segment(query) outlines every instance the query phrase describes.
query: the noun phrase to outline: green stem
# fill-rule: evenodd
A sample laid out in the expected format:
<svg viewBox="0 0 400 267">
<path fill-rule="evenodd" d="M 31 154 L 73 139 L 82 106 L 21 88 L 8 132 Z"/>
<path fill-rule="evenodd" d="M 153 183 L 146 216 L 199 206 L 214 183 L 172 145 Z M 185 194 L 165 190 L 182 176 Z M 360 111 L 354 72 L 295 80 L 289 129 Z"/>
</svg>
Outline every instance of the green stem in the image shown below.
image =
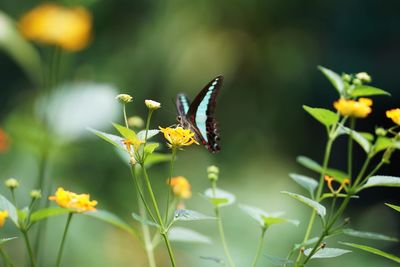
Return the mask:
<svg viewBox="0 0 400 267">
<path fill-rule="evenodd" d="M 350 120 L 350 127 L 351 131 L 348 138 L 348 153 L 347 157 L 348 165 L 348 173 L 350 180 L 352 177 L 352 172 L 353 154 L 353 131 L 355 128 L 355 122 L 356 122 L 355 118 L 352 117 Z"/>
<path fill-rule="evenodd" d="M 153 111 L 154 110 L 150 109 L 148 115 L 146 122 L 145 135 L 145 144 L 147 143 L 148 133 L 151 119 Z"/>
<path fill-rule="evenodd" d="M 149 226 L 146 224 L 141 224 L 143 235 L 145 246 L 146 253 L 149 265 L 149 267 L 156 267 L 156 264 L 154 252 L 154 247 L 152 243 L 150 231 Z M 144 203 L 140 201 L 139 196 L 138 199 L 139 211 L 141 218 L 142 216 L 145 220 L 147 219 L 147 215 L 145 210 Z"/>
<path fill-rule="evenodd" d="M 23 229 L 21 230 L 24 238 L 24 240 L 26 244 L 29 255 L 31 267 L 36 267 L 36 265 L 33 252 L 29 239 L 28 235 L 26 230 Z"/>
<path fill-rule="evenodd" d="M 364 163 L 355 181 L 353 185 L 353 189 L 354 188 L 361 182 L 361 180 L 363 177 L 367 169 L 372 158 L 371 155 L 367 155 L 367 158 Z"/>
<path fill-rule="evenodd" d="M 139 196 L 141 199 L 148 213 L 154 222 L 156 222 L 157 221 L 154 216 L 150 208 L 147 203 L 146 198 L 145 200 L 144 194 L 141 189 L 141 187 L 139 183 L 138 178 L 135 172 L 134 167 L 135 166 L 131 166 L 130 168 L 131 172 L 131 175 L 134 181 L 135 186 Z"/>
<path fill-rule="evenodd" d="M 11 259 L 8 254 L 4 251 L 2 247 L 0 247 L 0 254 L 2 257 L 6 265 L 6 267 L 14 267 L 14 264 L 13 264 Z"/>
<path fill-rule="evenodd" d="M 123 107 L 123 112 L 124 120 L 126 128 L 130 129 L 129 128 L 129 126 L 127 116 L 126 109 L 126 105 L 124 102 Z"/>
<path fill-rule="evenodd" d="M 257 263 L 262 253 L 263 244 L 264 242 L 264 238 L 267 228 L 262 228 L 262 232 L 260 237 L 259 242 L 257 249 L 256 255 L 253 261 L 252 266 L 252 267 L 256 267 L 257 265 Z"/>
<path fill-rule="evenodd" d="M 165 241 L 166 246 L 168 251 L 172 266 L 175 267 L 176 267 L 176 263 L 174 257 L 174 256 L 171 245 L 168 238 L 167 233 L 163 233 L 160 235 L 162 235 Z"/>
<path fill-rule="evenodd" d="M 168 181 L 168 190 L 166 206 L 165 219 L 165 224 L 167 225 L 168 223 L 169 213 L 170 199 L 173 192 L 172 185 L 171 187 L 171 182 L 173 174 L 174 165 L 175 157 L 176 159 L 177 150 L 176 148 L 172 148 L 172 155 L 170 165 L 170 173 Z"/>
<path fill-rule="evenodd" d="M 66 224 L 62 238 L 60 246 L 58 253 L 56 264 L 56 267 L 59 267 L 61 263 L 61 260 L 64 247 L 67 234 L 69 227 L 73 214 L 71 211 L 68 215 L 67 221 Z"/>
</svg>

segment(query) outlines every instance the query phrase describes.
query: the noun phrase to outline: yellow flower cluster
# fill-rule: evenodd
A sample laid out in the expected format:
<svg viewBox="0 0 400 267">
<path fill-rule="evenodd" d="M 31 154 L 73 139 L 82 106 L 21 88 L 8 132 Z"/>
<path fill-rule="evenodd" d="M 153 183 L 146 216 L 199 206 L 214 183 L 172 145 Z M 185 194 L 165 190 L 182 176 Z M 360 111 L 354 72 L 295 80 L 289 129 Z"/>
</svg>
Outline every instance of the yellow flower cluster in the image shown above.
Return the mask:
<svg viewBox="0 0 400 267">
<path fill-rule="evenodd" d="M 31 10 L 22 17 L 19 24 L 22 34 L 28 39 L 47 44 L 59 46 L 66 50 L 73 51 L 77 51 L 86 47 L 90 39 L 92 23 L 91 15 L 87 10 L 82 7 L 68 8 L 56 4 L 46 3 L 39 6 Z"/>
<path fill-rule="evenodd" d="M 171 148 L 179 148 L 185 146 L 189 146 L 193 144 L 200 144 L 195 140 L 194 133 L 190 131 L 192 130 L 187 129 L 183 129 L 182 127 L 171 128 L 169 127 L 165 128 L 159 127 L 160 131 L 163 133 L 165 138 L 168 142 L 168 146 Z"/>
<path fill-rule="evenodd" d="M 175 196 L 181 199 L 187 199 L 191 197 L 192 196 L 191 187 L 190 183 L 188 181 L 185 177 L 181 176 L 176 176 L 178 177 L 173 177 L 171 180 L 170 185 Z M 167 179 L 167 183 L 168 185 L 168 181 Z"/>
<path fill-rule="evenodd" d="M 0 227 L 3 227 L 5 223 L 6 218 L 9 216 L 8 211 L 6 210 L 2 211 L 0 211 Z"/>
<path fill-rule="evenodd" d="M 398 108 L 396 109 L 394 109 L 386 111 L 386 116 L 391 119 L 392 119 L 392 121 L 396 124 L 400 126 L 400 109 Z"/>
<path fill-rule="evenodd" d="M 63 208 L 71 209 L 75 211 L 80 213 L 90 211 L 96 211 L 95 206 L 97 205 L 97 201 L 93 200 L 91 202 L 90 197 L 90 195 L 86 194 L 78 194 L 64 190 L 62 187 L 59 187 L 55 193 L 54 196 L 50 196 L 48 200 L 56 201 L 57 205 Z"/>
<path fill-rule="evenodd" d="M 347 99 L 342 98 L 334 102 L 334 108 L 339 111 L 342 116 L 348 116 L 352 117 L 363 118 L 367 117 L 370 112 L 372 111 L 371 107 L 373 103 L 371 99 L 367 98 L 361 98 L 357 100 L 359 101 Z"/>
</svg>

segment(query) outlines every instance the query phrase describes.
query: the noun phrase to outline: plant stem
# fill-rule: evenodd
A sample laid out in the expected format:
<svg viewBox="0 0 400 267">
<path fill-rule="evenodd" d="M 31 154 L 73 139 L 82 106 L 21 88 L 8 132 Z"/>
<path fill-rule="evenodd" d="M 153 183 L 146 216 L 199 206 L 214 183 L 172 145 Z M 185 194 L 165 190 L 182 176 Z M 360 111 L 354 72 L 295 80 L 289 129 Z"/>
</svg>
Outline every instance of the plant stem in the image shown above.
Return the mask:
<svg viewBox="0 0 400 267">
<path fill-rule="evenodd" d="M 136 174 L 133 166 L 130 167 L 131 173 L 131 175 L 134 181 L 135 186 L 138 193 L 138 195 L 141 199 L 148 213 L 154 222 L 156 222 L 157 221 L 154 216 L 149 206 L 148 205 L 140 186 L 137 175 Z"/>
<path fill-rule="evenodd" d="M 152 115 L 153 111 L 154 110 L 150 109 L 148 115 L 146 122 L 145 135 L 145 146 L 147 142 L 149 128 Z"/>
<path fill-rule="evenodd" d="M 73 214 L 71 211 L 68 215 L 67 221 L 66 224 L 62 238 L 58 254 L 57 258 L 56 267 L 59 267 L 61 263 L 61 260 L 63 251 L 66 238 L 66 237 L 69 227 Z"/>
<path fill-rule="evenodd" d="M 163 237 L 165 241 L 171 262 L 172 266 L 175 267 L 176 267 L 176 263 L 174 257 L 173 251 L 168 238 L 167 233 L 161 233 L 161 234 Z"/>
<path fill-rule="evenodd" d="M 149 226 L 146 224 L 141 224 L 142 228 L 143 235 L 147 257 L 148 259 L 149 267 L 156 267 L 156 263 L 154 253 L 154 247 L 152 243 L 150 231 Z M 141 202 L 139 196 L 138 198 L 139 212 L 141 216 L 145 219 L 147 219 L 147 215 L 142 200 Z"/>
<path fill-rule="evenodd" d="M 123 112 L 124 120 L 126 128 L 130 129 L 129 128 L 129 126 L 127 116 L 126 109 L 126 105 L 124 102 L 123 107 Z"/>
<path fill-rule="evenodd" d="M 267 228 L 262 228 L 262 232 L 260 237 L 259 242 L 257 249 L 256 255 L 253 261 L 252 266 L 252 267 L 256 267 L 257 265 L 257 263 L 261 255 L 263 246 L 264 238 Z"/>
<path fill-rule="evenodd" d="M 0 254 L 2 257 L 6 265 L 6 267 L 14 267 L 14 263 L 13 265 L 11 258 L 8 255 L 3 249 L 4 248 L 0 247 Z"/>
<path fill-rule="evenodd" d="M 27 232 L 25 229 L 21 229 L 22 235 L 23 233 L 24 240 L 26 244 L 28 250 L 31 266 L 32 267 L 36 267 L 36 265 L 33 252 L 32 249 Z"/>
<path fill-rule="evenodd" d="M 169 213 L 170 199 L 173 192 L 172 185 L 171 187 L 171 182 L 173 174 L 174 165 L 175 157 L 176 159 L 177 150 L 176 148 L 172 148 L 172 155 L 170 165 L 170 173 L 168 181 L 168 190 L 166 206 L 165 221 L 166 226 L 168 223 Z"/>
<path fill-rule="evenodd" d="M 348 165 L 348 173 L 350 180 L 352 177 L 352 172 L 353 154 L 353 131 L 355 127 L 355 118 L 352 117 L 350 120 L 350 127 L 351 131 L 348 138 L 348 153 L 347 157 Z"/>
</svg>

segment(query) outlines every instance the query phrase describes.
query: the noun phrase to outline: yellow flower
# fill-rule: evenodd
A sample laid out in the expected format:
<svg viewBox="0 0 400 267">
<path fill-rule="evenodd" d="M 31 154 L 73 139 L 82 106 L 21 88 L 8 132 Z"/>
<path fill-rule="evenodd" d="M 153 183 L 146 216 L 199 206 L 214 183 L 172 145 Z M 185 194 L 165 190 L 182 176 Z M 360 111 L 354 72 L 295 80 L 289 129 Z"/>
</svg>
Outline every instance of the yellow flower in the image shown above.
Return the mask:
<svg viewBox="0 0 400 267">
<path fill-rule="evenodd" d="M 55 195 L 49 197 L 49 200 L 56 201 L 57 205 L 63 208 L 71 209 L 75 211 L 80 213 L 90 211 L 94 211 L 96 210 L 95 206 L 97 205 L 97 201 L 93 200 L 90 200 L 90 195 L 86 194 L 77 194 L 72 192 L 66 191 L 61 187 L 59 187 L 55 193 Z"/>
<path fill-rule="evenodd" d="M 82 7 L 70 8 L 48 3 L 40 5 L 26 13 L 20 20 L 19 26 L 22 33 L 26 38 L 43 43 L 53 45 L 59 46 L 66 50 L 73 51 L 77 51 L 86 47 L 90 39 L 92 23 L 91 15 L 87 10 Z"/>
<path fill-rule="evenodd" d="M 5 152 L 9 149 L 10 141 L 10 140 L 7 134 L 0 128 L 0 153 Z"/>
<path fill-rule="evenodd" d="M 0 227 L 3 227 L 6 219 L 9 215 L 7 210 L 3 210 L 5 211 L 0 211 Z"/>
<path fill-rule="evenodd" d="M 135 151 L 138 151 L 141 145 L 145 143 L 145 142 L 137 138 L 136 140 L 126 139 L 123 141 L 124 146 L 125 145 L 128 152 L 131 153 L 132 150 L 131 147 L 133 145 Z"/>
<path fill-rule="evenodd" d="M 175 196 L 181 199 L 187 199 L 191 197 L 192 195 L 190 182 L 189 184 L 188 180 L 184 177 L 182 176 L 172 177 L 171 180 L 170 185 Z M 168 185 L 168 181 L 167 179 L 167 183 Z"/>
<path fill-rule="evenodd" d="M 392 119 L 392 121 L 396 124 L 400 126 L 400 108 L 396 108 L 398 109 L 394 109 L 386 111 L 386 116 L 391 119 Z"/>
<path fill-rule="evenodd" d="M 361 118 L 365 118 L 372 111 L 371 107 L 373 103 L 371 99 L 367 98 L 361 98 L 357 101 L 342 98 L 335 102 L 334 101 L 334 105 L 335 109 L 339 111 L 341 115 L 346 116 Z"/>
<path fill-rule="evenodd" d="M 168 142 L 168 146 L 171 148 L 179 148 L 183 146 L 189 146 L 195 143 L 196 145 L 200 144 L 195 140 L 194 135 L 195 134 L 188 129 L 184 129 L 181 127 L 171 128 L 169 127 L 165 128 L 159 127 L 160 131 L 163 133 L 165 138 Z"/>
</svg>

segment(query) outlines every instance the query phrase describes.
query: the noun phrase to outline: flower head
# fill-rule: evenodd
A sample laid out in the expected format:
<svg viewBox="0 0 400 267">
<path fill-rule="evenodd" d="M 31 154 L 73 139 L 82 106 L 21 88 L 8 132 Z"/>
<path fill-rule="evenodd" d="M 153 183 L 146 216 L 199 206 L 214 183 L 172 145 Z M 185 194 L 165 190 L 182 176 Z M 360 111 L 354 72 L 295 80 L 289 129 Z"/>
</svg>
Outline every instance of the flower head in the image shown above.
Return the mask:
<svg viewBox="0 0 400 267">
<path fill-rule="evenodd" d="M 400 126 L 400 108 L 396 108 L 398 109 L 394 109 L 386 111 L 386 116 L 391 119 L 392 119 L 392 121 L 396 124 Z"/>
<path fill-rule="evenodd" d="M 88 194 L 76 194 L 76 193 L 64 190 L 62 187 L 59 187 L 55 193 L 54 196 L 49 196 L 49 200 L 55 201 L 60 207 L 74 210 L 75 211 L 80 213 L 90 211 L 94 211 L 96 210 L 95 206 L 97 205 L 97 201 L 93 200 L 90 200 L 90 195 Z"/>
<path fill-rule="evenodd" d="M 42 197 L 41 192 L 40 190 L 32 190 L 30 193 L 30 197 L 33 199 L 40 199 Z"/>
<path fill-rule="evenodd" d="M 217 181 L 218 179 L 219 172 L 219 168 L 217 166 L 213 165 L 212 165 L 208 167 L 207 170 L 208 175 L 208 179 L 212 181 Z"/>
<path fill-rule="evenodd" d="M 87 10 L 82 7 L 77 7 L 71 8 L 65 7 L 55 4 L 48 3 L 40 5 L 26 13 L 20 20 L 19 26 L 22 33 L 26 38 L 32 40 L 47 44 L 59 46 L 66 50 L 73 51 L 77 51 L 86 47 L 90 39 L 92 23 L 91 15 Z"/>
<path fill-rule="evenodd" d="M 157 109 L 161 108 L 161 103 L 157 102 L 158 101 L 149 100 L 145 100 L 145 105 L 146 105 L 148 109 L 153 110 L 157 110 Z"/>
<path fill-rule="evenodd" d="M 142 118 L 138 116 L 133 116 L 128 118 L 128 125 L 132 127 L 141 128 L 144 126 L 144 122 Z"/>
<path fill-rule="evenodd" d="M 180 148 L 184 146 L 189 146 L 193 144 L 200 144 L 195 140 L 194 136 L 194 133 L 192 132 L 188 129 L 184 129 L 181 127 L 171 128 L 169 127 L 165 128 L 159 127 L 160 131 L 164 134 L 165 139 L 168 141 L 168 146 L 171 148 Z"/>
<path fill-rule="evenodd" d="M 13 178 L 10 178 L 5 181 L 5 186 L 10 189 L 14 189 L 19 187 L 19 181 L 17 179 Z"/>
<path fill-rule="evenodd" d="M 342 98 L 335 102 L 334 103 L 334 107 L 339 111 L 341 115 L 346 116 L 361 118 L 365 118 L 372 110 L 371 108 L 372 104 L 372 100 L 368 98 L 361 98 L 357 101 Z"/>
<path fill-rule="evenodd" d="M 10 140 L 7 134 L 0 128 L 0 153 L 5 152 L 8 150 L 10 144 Z"/>
<path fill-rule="evenodd" d="M 0 211 L 0 227 L 3 227 L 6 219 L 9 215 L 8 211 L 6 210 L 2 210 L 4 211 Z"/>
<path fill-rule="evenodd" d="M 181 199 L 187 199 L 191 197 L 192 196 L 191 187 L 190 183 L 188 181 L 185 177 L 181 176 L 179 176 L 171 178 L 170 185 L 175 196 Z M 168 185 L 168 181 L 167 179 L 167 183 Z"/>
<path fill-rule="evenodd" d="M 364 72 L 359 72 L 361 73 L 358 73 L 355 75 L 357 79 L 361 80 L 363 82 L 370 83 L 372 81 L 371 77 L 368 73 Z"/>
<path fill-rule="evenodd" d="M 128 94 L 120 94 L 116 96 L 116 98 L 119 102 L 124 104 L 129 103 L 133 101 L 133 97 Z"/>
</svg>

